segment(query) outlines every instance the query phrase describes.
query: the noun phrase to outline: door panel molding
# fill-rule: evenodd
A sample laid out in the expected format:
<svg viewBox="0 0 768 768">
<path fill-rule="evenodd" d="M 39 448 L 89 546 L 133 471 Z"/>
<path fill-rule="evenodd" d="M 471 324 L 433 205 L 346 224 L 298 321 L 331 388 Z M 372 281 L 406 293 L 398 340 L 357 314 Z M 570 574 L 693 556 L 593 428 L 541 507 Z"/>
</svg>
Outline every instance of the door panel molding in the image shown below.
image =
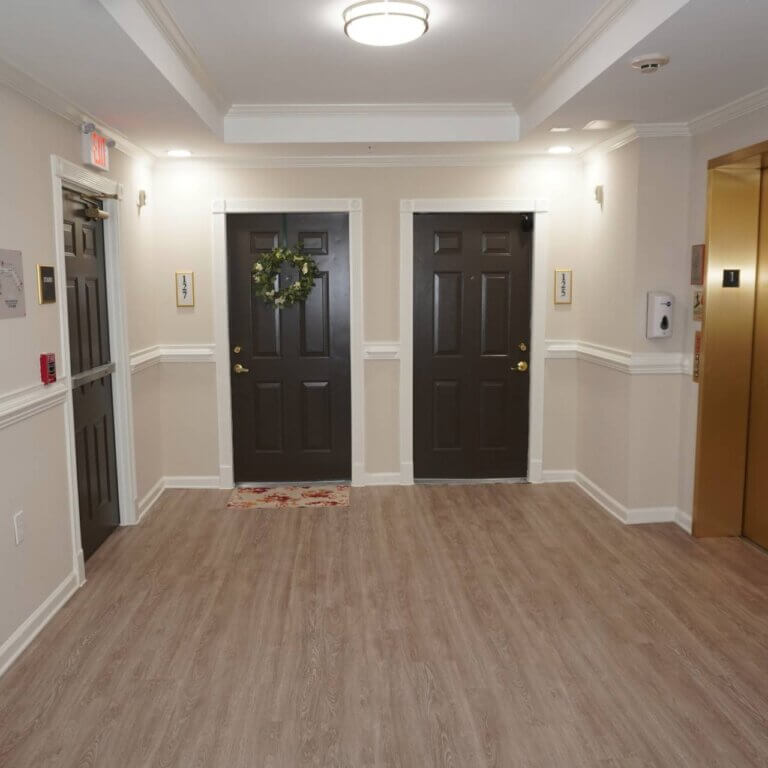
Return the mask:
<svg viewBox="0 0 768 768">
<path fill-rule="evenodd" d="M 548 282 L 550 236 L 548 216 L 544 215 L 550 210 L 546 199 L 466 198 L 400 199 L 400 341 L 399 345 L 400 373 L 399 395 L 400 413 L 400 484 L 412 484 L 414 480 L 413 457 L 413 387 L 414 361 L 413 354 L 414 213 L 524 213 L 533 211 L 536 215 L 533 235 L 530 379 L 530 424 L 528 454 L 528 479 L 532 482 L 542 482 L 543 433 L 545 344 L 545 331 Z"/>
<path fill-rule="evenodd" d="M 104 209 L 110 216 L 104 223 L 104 241 L 107 270 L 107 290 L 109 339 L 115 371 L 112 377 L 115 437 L 121 525 L 133 525 L 138 522 L 130 363 L 125 306 L 124 284 L 119 245 L 121 185 L 112 179 L 92 172 L 55 155 L 51 155 L 51 165 L 54 245 L 60 334 L 59 381 L 68 384 L 71 378 L 71 354 L 69 336 L 69 314 L 67 297 L 64 224 L 62 194 L 64 184 L 74 184 L 87 191 L 118 197 L 104 199 Z M 80 529 L 73 400 L 71 389 L 68 385 L 64 398 L 70 526 L 73 545 L 73 570 L 80 586 L 85 582 L 85 570 Z"/>
<path fill-rule="evenodd" d="M 239 213 L 261 214 L 276 213 L 347 213 L 349 222 L 350 314 L 350 343 L 352 484 L 357 486 L 365 484 L 365 418 L 363 318 L 362 300 L 363 294 L 363 261 L 362 200 L 358 198 L 231 198 L 213 200 L 212 205 L 212 238 L 213 298 L 219 456 L 219 484 L 221 488 L 232 488 L 234 484 L 234 460 L 230 371 L 229 305 L 228 292 L 228 260 L 226 214 Z"/>
</svg>

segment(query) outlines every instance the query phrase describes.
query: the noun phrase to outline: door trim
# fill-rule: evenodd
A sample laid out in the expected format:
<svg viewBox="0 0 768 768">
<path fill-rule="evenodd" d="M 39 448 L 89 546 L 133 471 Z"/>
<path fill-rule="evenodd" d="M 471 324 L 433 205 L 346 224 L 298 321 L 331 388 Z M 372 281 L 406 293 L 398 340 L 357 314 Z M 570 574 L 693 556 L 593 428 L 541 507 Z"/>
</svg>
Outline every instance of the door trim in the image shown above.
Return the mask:
<svg viewBox="0 0 768 768">
<path fill-rule="evenodd" d="M 359 486 L 365 482 L 365 406 L 363 356 L 363 259 L 362 200 L 358 198 L 231 198 L 213 200 L 212 205 L 212 249 L 213 299 L 219 455 L 219 482 L 221 489 L 234 487 L 232 417 L 230 378 L 230 355 L 226 215 L 240 213 L 348 213 L 349 231 L 350 303 L 351 452 L 352 456 L 352 485 Z"/>
<path fill-rule="evenodd" d="M 535 213 L 532 266 L 532 292 L 530 378 L 530 420 L 528 462 L 528 479 L 536 484 L 542 480 L 544 394 L 545 336 L 548 286 L 549 244 L 549 217 L 537 215 L 549 212 L 548 200 L 526 199 L 438 198 L 434 199 L 401 199 L 400 204 L 400 432 L 400 483 L 408 485 L 414 483 L 413 452 L 413 311 L 414 213 Z"/>
<path fill-rule="evenodd" d="M 56 267 L 56 284 L 60 334 L 59 381 L 67 387 L 64 402 L 70 523 L 73 546 L 73 567 L 81 586 L 85 581 L 85 567 L 81 540 L 72 391 L 65 262 L 62 195 L 64 183 L 72 183 L 91 192 L 117 196 L 117 199 L 104 199 L 104 209 L 110 216 L 104 223 L 104 230 L 110 348 L 115 370 L 112 378 L 115 438 L 121 526 L 137 524 L 137 497 L 131 388 L 131 378 L 121 258 L 119 249 L 120 207 L 122 185 L 111 179 L 94 173 L 55 155 L 51 155 L 54 248 Z"/>
</svg>

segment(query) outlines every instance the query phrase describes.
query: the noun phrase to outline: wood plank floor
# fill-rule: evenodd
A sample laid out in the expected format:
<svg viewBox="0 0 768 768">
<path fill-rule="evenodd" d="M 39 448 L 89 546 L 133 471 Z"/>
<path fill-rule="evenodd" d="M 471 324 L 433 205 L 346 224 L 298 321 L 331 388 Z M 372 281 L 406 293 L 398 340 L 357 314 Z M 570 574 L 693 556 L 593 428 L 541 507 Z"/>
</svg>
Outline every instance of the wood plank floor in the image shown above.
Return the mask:
<svg viewBox="0 0 768 768">
<path fill-rule="evenodd" d="M 568 768 L 768 766 L 768 556 L 741 540 L 695 541 L 673 526 L 622 527 L 572 485 L 355 489 L 351 509 L 227 510 L 225 491 L 168 491 L 142 526 L 117 532 L 88 564 L 88 581 L 0 681 L 0 765 L 4 768 L 164 768 L 431 767 Z"/>
</svg>

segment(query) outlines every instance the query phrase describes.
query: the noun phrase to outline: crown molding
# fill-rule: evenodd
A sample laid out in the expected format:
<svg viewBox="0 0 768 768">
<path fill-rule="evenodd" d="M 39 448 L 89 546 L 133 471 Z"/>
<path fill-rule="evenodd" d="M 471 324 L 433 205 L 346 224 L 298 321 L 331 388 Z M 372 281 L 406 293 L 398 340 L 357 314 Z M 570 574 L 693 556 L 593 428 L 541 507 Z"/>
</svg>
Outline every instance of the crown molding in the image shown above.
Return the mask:
<svg viewBox="0 0 768 768">
<path fill-rule="evenodd" d="M 97 0 L 116 23 L 179 95 L 218 138 L 223 134 L 223 114 L 225 107 L 221 102 L 222 98 L 205 73 L 195 51 L 184 38 L 170 13 L 159 0 Z"/>
<path fill-rule="evenodd" d="M 768 107 L 768 88 L 764 88 L 746 95 L 723 106 L 705 113 L 689 121 L 688 125 L 691 135 L 705 133 L 729 122 L 764 108 Z"/>
<path fill-rule="evenodd" d="M 0 82 L 22 96 L 78 127 L 84 122 L 92 122 L 101 134 L 115 140 L 115 149 L 133 158 L 148 161 L 154 161 L 154 155 L 128 139 L 121 132 L 100 120 L 61 94 L 49 88 L 15 67 L 5 60 L 0 58 Z"/>
<path fill-rule="evenodd" d="M 172 13 L 162 0 L 138 0 L 142 8 L 169 45 L 175 52 L 189 73 L 214 102 L 225 112 L 230 105 L 218 88 L 213 79 L 205 68 L 199 55 L 195 49 L 185 36 Z"/>
<path fill-rule="evenodd" d="M 637 138 L 660 138 L 683 137 L 689 137 L 691 134 L 688 123 L 682 122 L 672 122 L 668 123 L 637 123 L 633 125 Z"/>
<path fill-rule="evenodd" d="M 255 116 L 263 117 L 304 116 L 321 117 L 331 115 L 351 116 L 398 115 L 418 115 L 423 116 L 446 115 L 493 116 L 516 116 L 516 112 L 512 104 L 506 103 L 356 103 L 352 104 L 233 104 L 225 117 L 233 119 L 248 118 Z"/>
<path fill-rule="evenodd" d="M 524 162 L 539 159 L 560 164 L 579 161 L 578 155 L 565 156 L 554 158 L 546 152 L 540 153 L 496 153 L 484 155 L 461 154 L 451 155 L 421 154 L 387 155 L 336 155 L 256 157 L 250 156 L 197 158 L 192 163 L 219 168 L 260 169 L 344 168 L 509 168 Z M 178 163 L 171 160 L 159 159 L 155 165 L 160 169 L 173 167 L 178 168 Z"/>
<path fill-rule="evenodd" d="M 592 15 L 585 25 L 571 40 L 563 52 L 551 67 L 541 76 L 537 79 L 530 91 L 530 101 L 538 93 L 542 91 L 574 62 L 576 58 L 580 55 L 618 19 L 636 0 L 605 0 L 601 7 Z"/>
</svg>

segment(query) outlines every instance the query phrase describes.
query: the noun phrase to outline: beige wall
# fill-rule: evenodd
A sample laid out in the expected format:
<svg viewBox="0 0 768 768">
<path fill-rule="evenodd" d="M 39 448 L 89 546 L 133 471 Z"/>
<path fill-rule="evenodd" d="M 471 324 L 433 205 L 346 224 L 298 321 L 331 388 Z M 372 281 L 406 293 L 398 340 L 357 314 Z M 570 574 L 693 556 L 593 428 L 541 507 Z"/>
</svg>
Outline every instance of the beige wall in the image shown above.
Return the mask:
<svg viewBox="0 0 768 768">
<path fill-rule="evenodd" d="M 156 264 L 163 272 L 159 283 L 170 287 L 160 298 L 156 325 L 163 344 L 211 343 L 213 336 L 211 281 L 211 200 L 218 198 L 300 197 L 360 197 L 363 201 L 364 259 L 364 335 L 367 342 L 399 340 L 399 238 L 400 198 L 464 197 L 547 198 L 550 204 L 551 260 L 547 272 L 556 265 L 574 267 L 577 276 L 582 256 L 580 240 L 583 191 L 581 162 L 569 159 L 524 159 L 510 168 L 436 168 L 260 169 L 225 168 L 202 162 L 158 164 L 154 179 Z M 367 361 L 365 368 L 366 394 L 366 471 L 374 473 L 399 473 L 398 392 L 398 363 L 394 361 Z M 547 337 L 573 338 L 583 302 L 555 310 L 552 301 L 552 281 L 547 280 Z M 197 307 L 192 311 L 175 308 L 170 277 L 178 269 L 193 269 L 196 273 Z M 192 392 L 185 395 L 189 406 L 206 417 L 215 415 L 215 384 L 210 375 L 207 384 L 195 383 L 200 400 L 192 404 Z M 183 432 L 169 427 L 166 456 L 190 452 Z M 205 468 L 205 475 L 219 472 L 209 458 L 187 456 Z M 574 443 L 574 434 L 563 435 L 565 446 Z M 194 376 L 206 376 L 199 370 Z"/>
<path fill-rule="evenodd" d="M 58 305 L 41 306 L 37 304 L 35 270 L 38 263 L 55 264 L 50 154 L 78 163 L 81 138 L 77 127 L 0 85 L 0 241 L 0 247 L 23 251 L 27 317 L 0 321 L 0 398 L 39 385 L 39 353 L 52 351 L 61 359 Z M 74 557 L 68 502 L 68 480 L 63 407 L 58 405 L 0 430 L 0 648 L 23 622 L 72 574 Z M 126 263 L 146 270 L 150 263 L 148 242 L 151 235 L 148 216 L 139 223 L 133 203 L 138 185 L 149 186 L 149 169 L 113 151 L 110 176 L 126 186 L 126 200 L 121 209 L 121 248 Z M 154 298 L 145 290 L 150 282 L 137 271 L 128 270 L 127 287 L 131 341 L 140 344 L 153 337 Z M 21 546 L 14 546 L 12 516 L 19 510 L 24 510 L 25 538 Z M 137 314 L 149 322 L 132 323 Z M 141 474 L 152 474 L 148 466 Z"/>
</svg>

